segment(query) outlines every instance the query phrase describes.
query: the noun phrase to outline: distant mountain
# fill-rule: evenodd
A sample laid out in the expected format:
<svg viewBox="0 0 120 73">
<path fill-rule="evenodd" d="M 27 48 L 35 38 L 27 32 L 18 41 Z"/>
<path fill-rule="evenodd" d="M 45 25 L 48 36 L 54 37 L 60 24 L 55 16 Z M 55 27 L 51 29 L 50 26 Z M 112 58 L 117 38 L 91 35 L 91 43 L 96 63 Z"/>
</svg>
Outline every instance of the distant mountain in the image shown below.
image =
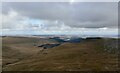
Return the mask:
<svg viewBox="0 0 120 73">
<path fill-rule="evenodd" d="M 60 39 L 60 37 L 55 37 L 51 38 L 48 38 L 54 40 L 60 43 L 67 42 L 65 41 L 62 39 Z"/>
<path fill-rule="evenodd" d="M 69 38 L 64 38 L 56 37 L 54 37 L 49 39 L 52 39 L 60 43 L 68 42 L 73 43 L 81 43 L 79 42 L 83 39 L 81 38 L 75 38 L 77 37 L 73 38 L 75 37 Z"/>
<path fill-rule="evenodd" d="M 92 40 L 99 39 L 103 39 L 100 37 L 87 37 L 86 40 Z"/>
</svg>

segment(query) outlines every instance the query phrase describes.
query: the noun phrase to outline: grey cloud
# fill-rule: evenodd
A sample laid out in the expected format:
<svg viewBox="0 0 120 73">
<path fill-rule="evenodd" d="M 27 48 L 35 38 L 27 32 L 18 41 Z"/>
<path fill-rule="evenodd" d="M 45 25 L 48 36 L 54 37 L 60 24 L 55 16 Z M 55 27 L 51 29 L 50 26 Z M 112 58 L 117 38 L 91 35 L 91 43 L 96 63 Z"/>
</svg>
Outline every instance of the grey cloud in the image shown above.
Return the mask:
<svg viewBox="0 0 120 73">
<path fill-rule="evenodd" d="M 56 24 L 52 23 L 48 24 L 51 26 L 59 26 L 61 23 L 62 22 L 67 26 L 78 28 L 84 27 L 85 28 L 94 28 L 111 27 L 117 27 L 117 16 L 118 10 L 117 12 L 118 7 L 118 3 L 116 2 L 89 2 L 73 3 L 72 5 L 68 3 L 64 2 L 62 3 L 52 2 L 54 3 L 48 2 L 47 3 L 41 2 L 21 2 L 19 3 L 15 2 L 12 2 L 8 3 L 3 3 L 3 14 L 5 14 L 9 13 L 10 9 L 12 9 L 19 13 L 20 15 L 28 17 L 33 19 L 46 20 L 49 22 L 50 21 L 55 21 L 57 20 L 61 22 Z"/>
</svg>

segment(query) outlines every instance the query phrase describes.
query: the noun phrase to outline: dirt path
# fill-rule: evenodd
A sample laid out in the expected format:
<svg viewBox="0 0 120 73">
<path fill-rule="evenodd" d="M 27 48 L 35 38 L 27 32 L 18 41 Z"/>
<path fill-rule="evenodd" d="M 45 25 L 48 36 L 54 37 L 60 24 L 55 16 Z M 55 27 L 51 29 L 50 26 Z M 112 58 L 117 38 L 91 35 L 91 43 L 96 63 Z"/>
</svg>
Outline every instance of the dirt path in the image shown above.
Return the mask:
<svg viewBox="0 0 120 73">
<path fill-rule="evenodd" d="M 19 60 L 18 60 L 14 62 L 9 62 L 8 60 L 8 64 L 4 65 L 4 66 L 3 70 L 8 67 L 14 65 L 18 64 L 20 62 L 25 59 L 29 58 L 38 54 L 38 51 L 39 53 L 42 48 L 40 48 L 33 46 L 27 46 L 23 44 L 15 44 L 13 45 L 9 45 L 10 48 L 17 51 L 21 53 L 22 54 L 18 54 L 22 57 L 20 58 L 18 57 Z M 2 60 L 0 60 L 0 63 L 2 63 Z M 26 55 L 24 56 L 22 56 L 22 55 Z M 22 45 L 23 45 L 23 46 L 22 47 Z"/>
</svg>

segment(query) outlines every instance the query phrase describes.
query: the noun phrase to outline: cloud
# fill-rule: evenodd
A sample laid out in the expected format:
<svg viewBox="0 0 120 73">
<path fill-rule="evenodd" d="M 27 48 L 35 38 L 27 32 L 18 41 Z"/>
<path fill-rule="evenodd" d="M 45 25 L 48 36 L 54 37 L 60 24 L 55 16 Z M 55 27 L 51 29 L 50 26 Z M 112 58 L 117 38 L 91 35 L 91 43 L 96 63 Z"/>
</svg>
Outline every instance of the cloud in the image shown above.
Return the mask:
<svg viewBox="0 0 120 73">
<path fill-rule="evenodd" d="M 33 31 L 33 30 L 37 32 L 38 31 L 46 31 L 44 32 L 52 31 L 50 32 L 57 31 L 63 33 L 64 31 L 68 32 L 72 31 L 73 32 L 82 32 L 84 28 L 84 31 L 89 31 L 90 28 L 92 32 L 95 31 L 97 30 L 95 29 L 104 30 L 100 28 L 108 28 L 112 30 L 117 29 L 118 27 L 118 7 L 118 3 L 116 2 L 76 2 L 71 4 L 67 2 L 60 2 L 62 3 L 54 2 L 4 2 L 2 6 L 3 10 L 2 12 L 3 18 L 3 29 L 16 30 L 28 30 Z M 110 31 L 109 29 L 108 31 Z"/>
<path fill-rule="evenodd" d="M 5 8 L 3 8 L 4 13 L 9 12 L 4 10 L 8 9 L 7 10 L 13 9 L 20 13 L 21 15 L 26 16 L 30 18 L 40 19 L 47 20 L 57 20 L 62 21 L 67 24 L 66 25 L 77 27 L 80 26 L 81 28 L 83 24 L 83 27 L 91 27 L 91 28 L 96 26 L 97 27 L 102 27 L 106 26 L 109 27 L 116 26 L 117 18 L 117 4 L 119 3 L 115 2 L 100 2 L 86 3 L 82 2 L 84 3 L 76 3 L 72 5 L 68 3 L 55 3 L 57 2 L 49 3 L 50 2 L 46 3 L 47 2 L 40 3 L 42 2 L 38 3 L 34 2 L 26 3 L 27 2 L 20 3 L 16 3 L 12 2 L 14 3 L 5 3 L 3 4 Z M 88 24 L 86 24 L 86 22 L 94 23 L 92 24 L 94 25 Z"/>
</svg>

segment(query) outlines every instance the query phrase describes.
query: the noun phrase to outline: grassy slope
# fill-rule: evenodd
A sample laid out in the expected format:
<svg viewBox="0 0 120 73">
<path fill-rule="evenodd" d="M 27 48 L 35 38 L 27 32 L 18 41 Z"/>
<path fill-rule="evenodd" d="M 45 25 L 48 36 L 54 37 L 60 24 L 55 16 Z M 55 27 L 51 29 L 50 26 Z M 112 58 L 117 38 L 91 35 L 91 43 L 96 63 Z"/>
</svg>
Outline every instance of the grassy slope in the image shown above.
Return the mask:
<svg viewBox="0 0 120 73">
<path fill-rule="evenodd" d="M 11 65 L 9 65 L 2 69 L 5 71 L 12 71 L 10 70 L 19 71 L 47 71 L 45 70 L 52 71 L 76 71 L 93 70 L 116 70 L 117 66 L 117 59 L 115 54 L 110 54 L 103 51 L 104 46 L 103 45 L 104 40 L 102 39 L 103 40 L 86 41 L 77 44 L 71 43 L 65 43 L 57 47 L 55 47 L 51 49 L 47 49 L 42 52 L 37 53 L 34 55 L 28 58 L 26 58 L 16 63 L 14 63 Z M 18 43 L 18 40 L 17 41 Z"/>
</svg>

